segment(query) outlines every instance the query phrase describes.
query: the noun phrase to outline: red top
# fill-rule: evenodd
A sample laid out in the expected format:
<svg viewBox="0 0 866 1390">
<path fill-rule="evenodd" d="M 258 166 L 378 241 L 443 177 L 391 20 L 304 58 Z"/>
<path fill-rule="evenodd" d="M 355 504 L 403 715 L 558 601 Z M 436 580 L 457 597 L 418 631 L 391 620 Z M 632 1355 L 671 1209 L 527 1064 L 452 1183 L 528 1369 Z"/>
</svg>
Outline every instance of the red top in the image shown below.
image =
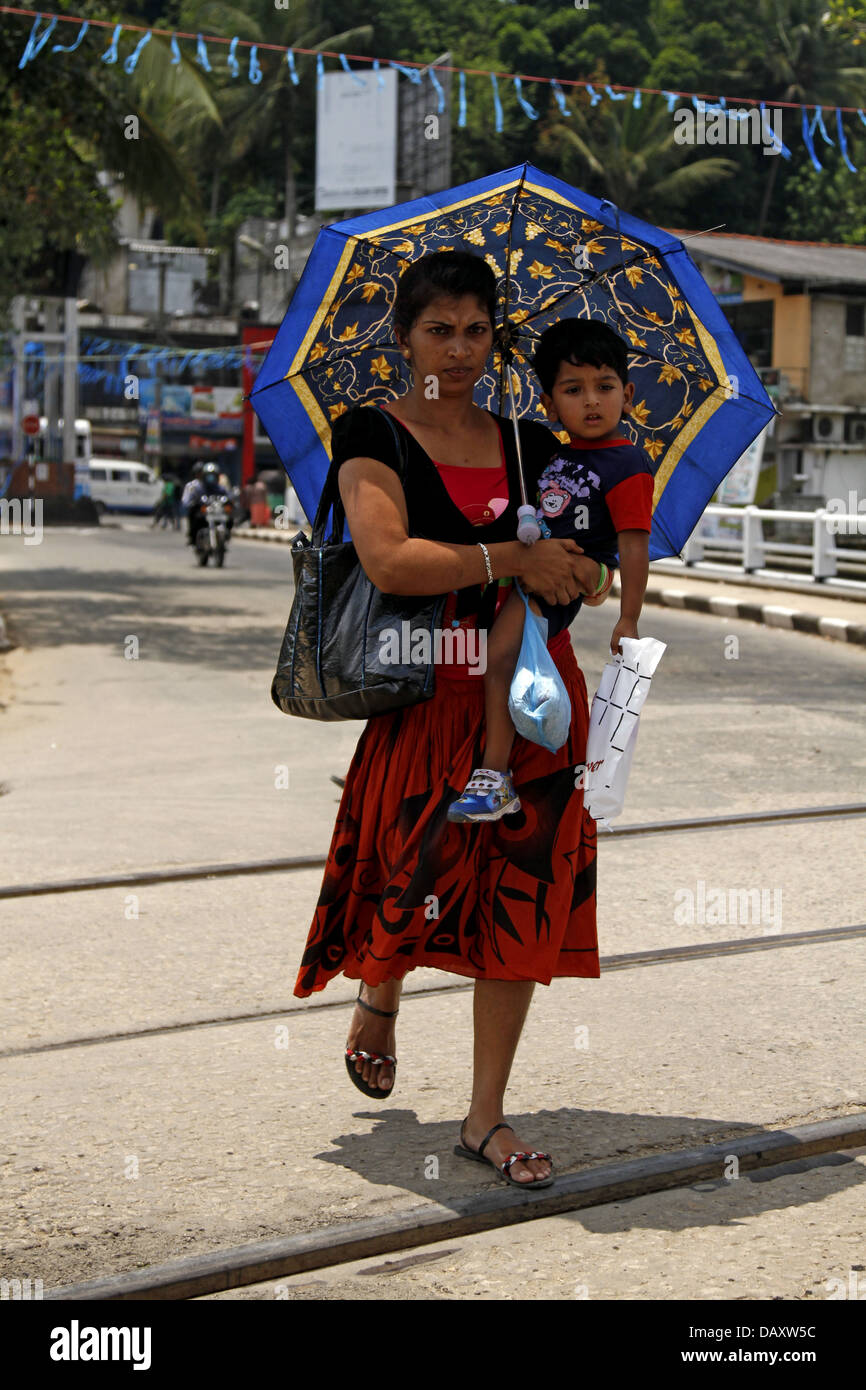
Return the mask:
<svg viewBox="0 0 866 1390">
<path fill-rule="evenodd" d="M 481 527 L 490 524 L 508 506 L 508 486 L 504 445 L 497 421 L 500 438 L 501 465 L 497 470 L 481 466 L 451 465 L 432 460 L 452 500 L 474 526 Z M 467 635 L 452 642 L 444 637 L 440 655 L 434 663 L 437 677 L 452 679 L 477 679 L 483 675 L 475 618 L 471 615 L 460 620 L 454 618 L 457 590 L 447 597 L 441 623 L 444 632 L 461 630 Z M 494 619 L 514 586 L 512 577 L 503 577 L 494 581 L 499 587 L 494 613 Z M 548 646 L 553 655 L 569 641 L 567 628 L 555 637 Z M 462 661 L 451 660 L 452 656 L 467 658 Z"/>
</svg>

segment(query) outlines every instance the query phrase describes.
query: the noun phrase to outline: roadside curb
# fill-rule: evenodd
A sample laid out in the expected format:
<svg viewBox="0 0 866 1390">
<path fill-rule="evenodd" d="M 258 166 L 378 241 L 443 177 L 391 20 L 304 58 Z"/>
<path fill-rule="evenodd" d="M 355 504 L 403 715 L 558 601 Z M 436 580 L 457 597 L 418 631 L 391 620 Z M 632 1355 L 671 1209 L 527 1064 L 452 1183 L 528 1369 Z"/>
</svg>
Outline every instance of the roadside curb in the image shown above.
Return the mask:
<svg viewBox="0 0 866 1390">
<path fill-rule="evenodd" d="M 755 603 L 738 600 L 722 595 L 700 595 L 677 589 L 658 589 L 647 587 L 644 603 L 754 622 L 770 627 L 783 628 L 851 643 L 866 647 L 866 625 L 838 618 L 823 616 L 780 605 Z"/>
<path fill-rule="evenodd" d="M 866 623 L 858 623 L 843 619 L 824 616 L 781 605 L 755 603 L 734 599 L 721 594 L 709 596 L 696 594 L 674 588 L 657 589 L 650 586 L 646 592 L 644 603 L 754 622 L 770 627 L 783 628 L 866 647 Z M 268 528 L 251 528 L 234 531 L 234 538 L 290 544 L 298 529 L 303 529 L 299 523 L 293 532 Z"/>
<path fill-rule="evenodd" d="M 242 529 L 234 528 L 231 539 L 242 539 L 282 543 L 290 543 L 299 530 L 308 530 L 300 523 L 293 523 L 293 530 L 285 529 L 277 530 L 273 528 L 246 528 Z"/>
</svg>

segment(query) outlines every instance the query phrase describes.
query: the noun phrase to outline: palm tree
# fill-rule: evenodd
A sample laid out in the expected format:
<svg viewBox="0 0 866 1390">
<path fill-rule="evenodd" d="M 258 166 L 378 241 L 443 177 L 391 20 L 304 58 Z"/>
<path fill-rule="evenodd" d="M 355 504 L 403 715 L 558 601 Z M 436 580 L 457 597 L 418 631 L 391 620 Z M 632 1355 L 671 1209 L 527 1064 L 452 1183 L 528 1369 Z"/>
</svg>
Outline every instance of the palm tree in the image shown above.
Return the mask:
<svg viewBox="0 0 866 1390">
<path fill-rule="evenodd" d="M 206 118 L 212 128 L 220 119 L 204 75 L 187 54 L 173 68 L 167 42 L 154 35 L 145 46 L 132 76 L 118 66 L 101 64 L 98 54 L 105 49 L 105 31 L 95 31 L 80 47 L 58 59 L 43 58 L 20 69 L 21 35 L 5 25 L 0 36 L 0 127 L 4 149 L 0 164 L 8 191 L 0 260 L 0 299 L 4 304 L 24 287 L 42 284 L 60 255 L 79 266 L 87 255 L 103 265 L 117 250 L 116 218 L 104 178 L 118 179 L 141 205 L 150 205 L 166 215 L 181 210 L 204 237 L 196 178 L 175 137 L 180 114 L 189 126 Z M 122 41 L 122 59 L 132 49 L 128 33 Z"/>
<path fill-rule="evenodd" d="M 227 74 L 220 83 L 220 103 L 226 131 L 223 164 L 214 166 L 210 215 L 216 216 L 221 178 L 246 162 L 254 149 L 263 147 L 276 134 L 284 138 L 284 185 L 283 200 L 290 265 L 292 256 L 297 210 L 295 171 L 296 128 L 298 121 L 296 94 L 284 54 L 262 53 L 263 80 L 255 86 L 241 76 L 234 80 Z M 342 51 L 371 43 L 374 27 L 365 24 L 333 35 L 317 18 L 318 6 L 311 0 L 293 0 L 289 9 L 275 9 L 273 0 L 251 0 L 243 10 L 221 0 L 188 0 L 182 7 L 182 24 L 193 31 L 232 36 L 236 34 L 254 43 L 276 43 L 289 48 Z M 296 73 L 309 94 L 315 59 L 299 54 L 296 59 Z M 249 49 L 240 50 L 239 59 L 245 67 L 249 60 Z"/>
<path fill-rule="evenodd" d="M 169 38 L 154 34 L 142 50 L 135 69 L 112 96 L 112 104 L 118 107 L 116 118 L 95 123 L 89 142 L 90 160 L 121 178 L 125 189 L 143 205 L 154 206 L 162 214 L 175 218 L 187 213 L 197 242 L 205 240 L 199 184 L 189 155 L 196 134 L 222 127 L 222 119 L 214 97 L 213 85 L 186 45 L 180 48 L 181 62 L 173 65 Z M 135 140 L 126 137 L 126 115 L 132 107 L 139 121 Z M 87 81 L 104 85 L 103 72 L 91 63 Z M 129 100 L 129 84 L 135 93 L 135 102 Z M 89 143 L 80 139 L 82 149 Z"/>
<path fill-rule="evenodd" d="M 753 50 L 746 64 L 728 76 L 741 85 L 747 81 L 769 101 L 792 102 L 801 105 L 862 106 L 866 100 L 866 67 L 856 61 L 860 55 L 850 36 L 834 22 L 825 0 L 756 0 L 758 16 L 763 29 L 764 42 Z M 757 235 L 761 234 L 766 223 L 780 161 L 773 158 L 758 220 Z"/>
<path fill-rule="evenodd" d="M 737 165 L 731 160 L 714 156 L 697 158 L 689 147 L 674 142 L 675 124 L 661 99 L 648 99 L 639 110 L 629 102 L 605 102 L 589 110 L 579 98 L 569 102 L 574 115 L 553 120 L 539 138 L 539 153 L 559 160 L 564 180 L 581 184 L 589 172 L 594 192 L 599 192 L 624 210 L 651 220 L 666 220 L 685 203 L 734 173 Z"/>
</svg>

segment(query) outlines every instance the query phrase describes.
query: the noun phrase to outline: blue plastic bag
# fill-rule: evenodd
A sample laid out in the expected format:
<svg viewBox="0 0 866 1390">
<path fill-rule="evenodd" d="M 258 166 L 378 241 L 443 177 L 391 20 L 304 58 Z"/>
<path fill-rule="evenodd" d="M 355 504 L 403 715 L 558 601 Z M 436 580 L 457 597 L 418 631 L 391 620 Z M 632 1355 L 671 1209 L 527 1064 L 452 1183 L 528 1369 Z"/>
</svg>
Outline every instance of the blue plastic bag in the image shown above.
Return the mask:
<svg viewBox="0 0 866 1390">
<path fill-rule="evenodd" d="M 558 670 L 547 649 L 547 619 L 533 613 L 519 584 L 514 581 L 525 606 L 524 630 L 518 660 L 510 687 L 508 707 L 517 734 L 556 753 L 566 742 L 571 722 L 571 706 L 569 696 Z"/>
</svg>

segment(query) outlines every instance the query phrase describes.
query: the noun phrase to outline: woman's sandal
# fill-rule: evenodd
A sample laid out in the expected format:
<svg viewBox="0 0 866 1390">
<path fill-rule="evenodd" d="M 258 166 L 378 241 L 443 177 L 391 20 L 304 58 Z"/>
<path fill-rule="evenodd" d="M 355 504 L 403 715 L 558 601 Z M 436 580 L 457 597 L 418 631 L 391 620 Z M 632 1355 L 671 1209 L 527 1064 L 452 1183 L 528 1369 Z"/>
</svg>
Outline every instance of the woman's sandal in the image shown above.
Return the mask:
<svg viewBox="0 0 866 1390">
<path fill-rule="evenodd" d="M 501 1174 L 507 1182 L 516 1187 L 526 1189 L 548 1187 L 554 1183 L 552 1172 L 548 1177 L 522 1182 L 511 1176 L 510 1170 L 514 1162 L 543 1159 L 553 1163 L 550 1155 L 539 1151 L 525 1152 L 514 1152 L 500 1165 L 492 1159 L 484 1157 L 484 1149 L 495 1132 L 504 1128 L 508 1129 L 512 1127 L 504 1122 L 495 1125 L 486 1136 L 477 1151 L 469 1149 L 464 1142 L 464 1129 L 466 1121 L 464 1119 L 460 1133 L 461 1143 L 454 1146 L 454 1154 L 491 1165 Z"/>
<path fill-rule="evenodd" d="M 355 1086 L 367 1096 L 378 1099 L 384 1099 L 393 1093 L 393 1085 L 389 1088 L 372 1087 L 354 1068 L 354 1062 L 360 1059 L 378 1065 L 386 1062 L 396 1069 L 397 1058 L 386 1054 L 380 1054 L 347 1047 L 345 1050 L 346 1064 L 349 1075 Z M 384 1017 L 395 1017 L 399 1011 L 383 1011 L 371 1006 L 361 999 L 362 981 L 356 1002 L 372 1013 Z"/>
</svg>

